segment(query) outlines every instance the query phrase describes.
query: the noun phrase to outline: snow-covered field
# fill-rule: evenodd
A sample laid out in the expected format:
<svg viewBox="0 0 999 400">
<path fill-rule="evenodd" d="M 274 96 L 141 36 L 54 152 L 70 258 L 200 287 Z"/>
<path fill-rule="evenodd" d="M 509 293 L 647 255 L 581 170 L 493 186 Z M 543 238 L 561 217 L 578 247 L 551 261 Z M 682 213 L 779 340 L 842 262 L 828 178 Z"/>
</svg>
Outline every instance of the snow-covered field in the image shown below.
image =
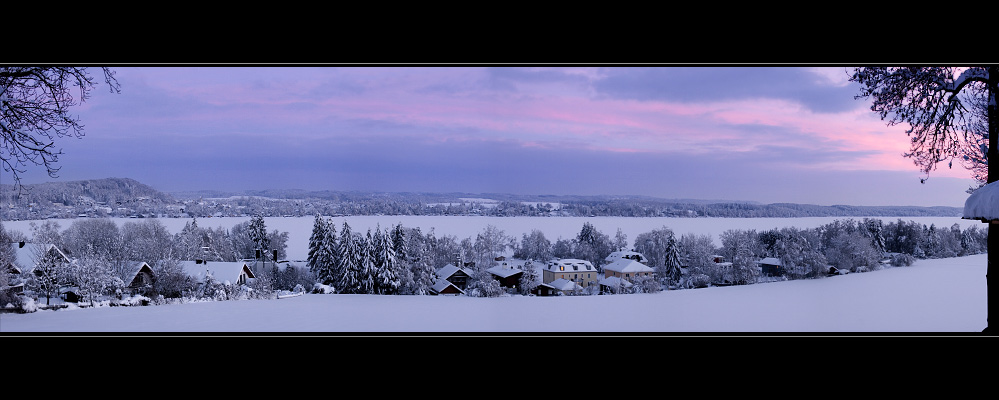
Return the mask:
<svg viewBox="0 0 999 400">
<path fill-rule="evenodd" d="M 273 333 L 313 332 L 370 334 L 387 333 L 421 333 L 454 334 L 483 332 L 550 333 L 762 333 L 980 333 L 986 324 L 986 254 L 950 259 L 918 260 L 915 265 L 820 279 L 672 291 L 650 294 L 561 297 L 515 297 L 487 298 L 418 296 L 338 295 L 306 295 L 275 300 L 252 300 L 193 303 L 142 307 L 105 307 L 0 315 L 0 332 L 5 334 L 109 332 L 126 333 L 170 332 Z"/>
</svg>

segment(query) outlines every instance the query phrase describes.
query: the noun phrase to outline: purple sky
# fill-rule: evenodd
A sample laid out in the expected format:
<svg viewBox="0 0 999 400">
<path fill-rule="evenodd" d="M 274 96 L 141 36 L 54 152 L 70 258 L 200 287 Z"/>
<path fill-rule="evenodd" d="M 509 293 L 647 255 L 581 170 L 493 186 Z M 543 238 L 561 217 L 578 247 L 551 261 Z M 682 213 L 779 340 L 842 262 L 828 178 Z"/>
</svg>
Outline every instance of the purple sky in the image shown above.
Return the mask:
<svg viewBox="0 0 999 400">
<path fill-rule="evenodd" d="M 121 94 L 112 94 L 102 85 L 85 104 L 74 109 L 86 127 L 84 139 L 62 139 L 59 181 L 116 177 L 132 178 L 161 190 L 300 188 L 305 189 L 540 194 L 603 194 L 824 204 L 962 206 L 972 181 L 964 168 L 941 166 L 924 185 L 917 167 L 900 155 L 908 149 L 904 126 L 889 127 L 869 110 L 869 101 L 853 100 L 858 88 L 846 81 L 848 68 L 680 67 L 404 67 L 166 67 L 116 66 Z M 24 176 L 26 184 L 53 180 L 36 167 Z"/>
</svg>

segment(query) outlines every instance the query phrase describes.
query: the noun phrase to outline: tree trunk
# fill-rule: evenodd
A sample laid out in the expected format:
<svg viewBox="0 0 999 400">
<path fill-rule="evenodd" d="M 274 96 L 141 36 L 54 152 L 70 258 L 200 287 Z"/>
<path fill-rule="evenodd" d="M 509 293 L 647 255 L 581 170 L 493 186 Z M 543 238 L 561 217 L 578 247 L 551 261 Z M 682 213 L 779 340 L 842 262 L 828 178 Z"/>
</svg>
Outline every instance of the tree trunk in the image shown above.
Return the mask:
<svg viewBox="0 0 999 400">
<path fill-rule="evenodd" d="M 988 183 L 999 180 L 999 132 L 999 122 L 997 114 L 997 101 L 996 96 L 999 89 L 996 84 L 999 79 L 999 67 L 993 66 L 988 68 L 989 75 L 988 82 L 988 135 L 989 145 L 986 157 L 988 164 Z M 991 305 L 997 297 L 992 294 L 992 287 L 988 285 L 988 274 L 994 264 L 999 263 L 999 225 L 990 222 L 988 226 L 988 242 L 987 246 L 988 262 L 986 275 L 987 293 L 987 323 L 984 332 L 991 334 L 988 327 L 988 314 L 994 309 Z"/>
</svg>

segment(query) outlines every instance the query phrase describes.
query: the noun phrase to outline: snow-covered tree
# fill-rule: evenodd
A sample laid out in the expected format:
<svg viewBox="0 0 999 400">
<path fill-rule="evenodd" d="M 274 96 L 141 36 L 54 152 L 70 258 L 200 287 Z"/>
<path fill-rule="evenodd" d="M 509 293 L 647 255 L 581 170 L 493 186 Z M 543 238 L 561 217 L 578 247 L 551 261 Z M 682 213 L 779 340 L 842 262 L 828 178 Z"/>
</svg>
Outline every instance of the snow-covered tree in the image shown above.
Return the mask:
<svg viewBox="0 0 999 400">
<path fill-rule="evenodd" d="M 125 283 L 115 274 L 112 264 L 108 259 L 98 256 L 87 255 L 76 259 L 74 263 L 68 268 L 68 282 L 77 288 L 81 297 L 85 300 L 89 300 L 92 305 L 103 296 L 113 293 L 117 289 L 124 287 Z"/>
<path fill-rule="evenodd" d="M 409 253 L 408 242 L 406 239 L 406 231 L 400 222 L 391 229 L 391 242 L 397 261 L 404 262 L 409 261 Z"/>
<path fill-rule="evenodd" d="M 338 246 L 335 226 L 331 220 L 325 219 L 317 215 L 315 220 L 312 234 L 309 241 L 309 251 L 307 259 L 307 265 L 309 270 L 318 282 L 327 285 L 333 285 L 337 282 L 338 258 Z"/>
<path fill-rule="evenodd" d="M 565 258 L 573 258 L 575 254 L 574 250 L 575 246 L 574 240 L 559 238 L 552 244 L 552 257 L 560 259 Z"/>
<path fill-rule="evenodd" d="M 357 293 L 371 294 L 376 292 L 377 279 L 376 260 L 377 255 L 373 238 L 370 228 L 366 235 L 362 237 L 361 242 L 360 253 L 361 257 L 357 276 L 359 277 L 359 285 L 357 289 Z"/>
<path fill-rule="evenodd" d="M 174 236 L 174 248 L 173 253 L 178 260 L 190 260 L 203 259 L 204 256 L 202 248 L 206 238 L 204 233 L 197 223 L 197 219 L 195 217 L 192 221 L 186 222 L 182 230 Z"/>
<path fill-rule="evenodd" d="M 122 242 L 124 246 L 124 260 L 141 260 L 151 264 L 157 261 L 173 257 L 172 250 L 173 237 L 159 219 L 149 218 L 137 222 L 129 221 L 122 224 L 121 228 Z"/>
<path fill-rule="evenodd" d="M 46 298 L 46 305 L 50 304 L 51 297 L 58 297 L 59 291 L 66 283 L 70 276 L 69 266 L 65 259 L 55 253 L 49 252 L 47 246 L 43 245 L 34 245 L 31 249 L 35 260 L 37 260 L 33 270 L 22 272 L 29 277 L 25 283 L 28 289 Z"/>
<path fill-rule="evenodd" d="M 153 272 L 153 292 L 168 298 L 179 298 L 191 293 L 196 289 L 198 284 L 194 277 L 190 276 L 183 268 L 178 260 L 174 259 L 164 259 L 155 261 L 150 265 Z"/>
<path fill-rule="evenodd" d="M 852 233 L 843 233 L 835 237 L 829 247 L 825 249 L 825 254 L 827 259 L 830 264 L 841 270 L 848 270 L 854 272 L 860 272 L 873 270 L 879 267 L 881 256 L 879 252 L 875 249 L 870 240 L 858 232 Z"/>
<path fill-rule="evenodd" d="M 659 277 L 659 282 L 669 288 L 674 288 L 678 286 L 682 277 L 682 273 L 679 258 L 679 247 L 672 232 L 671 231 L 666 239 L 665 259 L 663 264 L 654 266 L 654 273 Z"/>
<path fill-rule="evenodd" d="M 430 289 L 437 280 L 436 271 L 432 263 L 432 250 L 430 249 L 435 241 L 433 237 L 424 236 L 419 228 L 406 228 L 407 233 L 404 234 L 406 245 L 407 260 L 405 263 L 409 269 L 409 274 L 403 280 L 403 293 L 415 295 L 425 295 L 430 293 Z"/>
<path fill-rule="evenodd" d="M 615 235 L 613 243 L 615 251 L 623 251 L 628 249 L 628 244 L 627 235 L 623 233 L 622 229 L 618 228 Z"/>
<path fill-rule="evenodd" d="M 546 262 L 552 258 L 552 243 L 547 239 L 542 231 L 533 228 L 530 233 L 523 234 L 520 243 L 516 248 L 513 257 L 526 260 L 534 260 L 542 262 Z"/>
<path fill-rule="evenodd" d="M 689 276 L 706 275 L 710 278 L 708 279 L 709 283 L 713 278 L 717 279 L 717 269 L 715 263 L 711 257 L 717 253 L 711 236 L 701 234 L 682 234 L 679 239 L 680 257 L 681 263 L 686 266 Z"/>
<path fill-rule="evenodd" d="M 486 269 L 492 266 L 496 263 L 495 259 L 502 255 L 509 248 L 514 247 L 514 238 L 506 235 L 504 231 L 495 226 L 490 224 L 481 232 L 476 235 L 473 247 L 472 261 L 474 261 L 477 269 Z"/>
<path fill-rule="evenodd" d="M 727 230 L 720 235 L 723 255 L 732 263 L 730 275 L 727 280 L 735 284 L 755 284 L 760 273 L 757 263 L 757 256 L 762 250 L 755 230 Z"/>
<path fill-rule="evenodd" d="M 337 256 L 335 274 L 335 285 L 338 293 L 361 293 L 361 263 L 363 257 L 359 237 L 353 232 L 345 220 L 340 235 L 337 250 Z"/>
<path fill-rule="evenodd" d="M 589 261 L 600 271 L 602 271 L 602 265 L 606 263 L 605 259 L 614 249 L 614 245 L 609 236 L 601 232 L 593 225 L 589 222 L 585 222 L 575 241 L 574 252 L 576 257 L 582 259 Z"/>
<path fill-rule="evenodd" d="M 636 236 L 634 246 L 635 251 L 644 255 L 648 260 L 648 265 L 654 268 L 665 266 L 666 262 L 669 239 L 675 236 L 673 231 L 664 225 L 662 228 L 652 230 L 648 232 L 644 232 Z"/>
<path fill-rule="evenodd" d="M 788 278 L 793 279 L 816 278 L 823 277 L 827 272 L 827 261 L 825 256 L 819 249 L 819 236 L 813 231 L 806 231 L 793 228 L 786 228 L 781 230 L 781 234 L 776 243 L 776 257 L 780 260 Z"/>
<path fill-rule="evenodd" d="M 529 294 L 542 283 L 542 278 L 538 268 L 537 261 L 527 260 L 522 267 L 522 271 L 517 287 L 520 294 L 525 295 Z"/>
<path fill-rule="evenodd" d="M 260 216 L 253 216 L 249 222 L 249 228 L 247 232 L 251 241 L 253 242 L 257 249 L 265 252 L 270 249 L 270 241 L 268 236 L 264 219 Z"/>
<path fill-rule="evenodd" d="M 372 238 L 374 269 L 374 276 L 373 293 L 380 294 L 397 294 L 401 286 L 400 274 L 401 275 L 400 264 L 397 260 L 393 241 L 388 232 L 383 232 L 378 226 Z"/>
<path fill-rule="evenodd" d="M 125 260 L 125 243 L 117 225 L 113 220 L 94 218 L 74 219 L 72 224 L 61 234 L 67 246 L 66 252 L 72 257 L 98 258 L 105 261 L 118 261 Z"/>
<path fill-rule="evenodd" d="M 474 272 L 468 284 L 466 292 L 469 296 L 476 297 L 498 297 L 506 293 L 500 284 L 491 273 L 484 270 L 480 270 Z"/>
<path fill-rule="evenodd" d="M 32 237 L 31 239 L 34 243 L 43 244 L 52 244 L 61 249 L 66 249 L 66 246 L 63 240 L 61 227 L 58 221 L 54 220 L 46 220 L 40 223 L 33 221 L 29 223 Z"/>
<path fill-rule="evenodd" d="M 328 273 L 323 273 L 322 269 L 328 267 L 321 259 L 320 247 L 327 232 L 328 223 L 318 213 L 314 219 L 313 228 L 309 239 L 308 246 L 307 265 L 310 270 L 322 281 Z"/>
<path fill-rule="evenodd" d="M 875 249 L 883 255 L 886 251 L 886 240 L 884 236 L 884 224 L 882 220 L 877 218 L 864 218 L 862 223 L 865 230 L 865 235 L 870 238 Z"/>
</svg>

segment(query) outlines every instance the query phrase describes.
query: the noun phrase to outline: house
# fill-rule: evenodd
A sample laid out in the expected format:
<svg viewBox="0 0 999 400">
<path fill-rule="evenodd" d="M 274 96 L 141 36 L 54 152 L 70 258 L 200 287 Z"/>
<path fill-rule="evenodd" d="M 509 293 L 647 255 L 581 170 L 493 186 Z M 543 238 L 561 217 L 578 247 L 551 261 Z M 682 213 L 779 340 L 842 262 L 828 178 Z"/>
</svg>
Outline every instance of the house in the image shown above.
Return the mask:
<svg viewBox="0 0 999 400">
<path fill-rule="evenodd" d="M 472 271 L 466 268 L 460 268 L 452 264 L 448 264 L 436 271 L 438 279 L 447 281 L 452 283 L 459 289 L 463 291 L 467 288 L 467 284 L 472 274 Z"/>
<path fill-rule="evenodd" d="M 605 277 L 616 277 L 628 279 L 629 278 L 641 276 L 652 276 L 654 269 L 633 259 L 620 258 L 602 267 L 604 270 Z"/>
<path fill-rule="evenodd" d="M 71 261 L 58 247 L 53 244 L 45 243 L 40 244 L 23 242 L 9 244 L 13 247 L 13 257 L 9 264 L 4 266 L 13 278 L 9 284 L 9 290 L 14 293 L 19 293 L 23 291 L 24 282 L 28 279 L 26 274 L 36 272 L 35 268 L 41 260 L 47 257 L 62 263 L 70 263 Z"/>
<path fill-rule="evenodd" d="M 501 263 L 486 270 L 486 271 L 493 275 L 502 287 L 511 288 L 516 288 L 519 283 L 520 279 L 523 274 L 523 267 L 527 260 L 504 260 L 496 259 Z"/>
<path fill-rule="evenodd" d="M 772 257 L 768 257 L 761 260 L 757 263 L 760 268 L 763 275 L 768 276 L 777 276 L 784 275 L 785 272 L 780 260 L 776 258 Z"/>
<path fill-rule="evenodd" d="M 598 272 L 589 261 L 577 259 L 559 259 L 548 262 L 542 269 L 542 279 L 544 283 L 550 284 L 559 279 L 565 279 L 576 283 L 581 286 L 586 287 L 596 284 L 598 277 Z"/>
<path fill-rule="evenodd" d="M 131 261 L 126 263 L 123 270 L 125 275 L 123 280 L 128 282 L 126 289 L 131 294 L 144 294 L 152 285 L 154 273 L 152 269 L 146 262 L 136 261 Z"/>
<path fill-rule="evenodd" d="M 643 254 L 633 251 L 616 251 L 609 254 L 604 260 L 610 263 L 620 259 L 629 259 L 637 261 L 643 263 L 643 264 L 648 262 L 648 260 Z"/>
<path fill-rule="evenodd" d="M 533 289 L 531 290 L 531 294 L 538 296 L 556 296 L 562 294 L 559 290 L 549 284 L 545 283 L 541 283 Z"/>
<path fill-rule="evenodd" d="M 195 260 L 193 261 L 181 261 L 180 264 L 187 274 L 193 277 L 200 283 L 204 283 L 206 276 L 210 275 L 216 280 L 220 282 L 236 285 L 247 284 L 249 279 L 256 278 L 249 266 L 246 262 L 221 262 L 213 261 Z"/>
</svg>

